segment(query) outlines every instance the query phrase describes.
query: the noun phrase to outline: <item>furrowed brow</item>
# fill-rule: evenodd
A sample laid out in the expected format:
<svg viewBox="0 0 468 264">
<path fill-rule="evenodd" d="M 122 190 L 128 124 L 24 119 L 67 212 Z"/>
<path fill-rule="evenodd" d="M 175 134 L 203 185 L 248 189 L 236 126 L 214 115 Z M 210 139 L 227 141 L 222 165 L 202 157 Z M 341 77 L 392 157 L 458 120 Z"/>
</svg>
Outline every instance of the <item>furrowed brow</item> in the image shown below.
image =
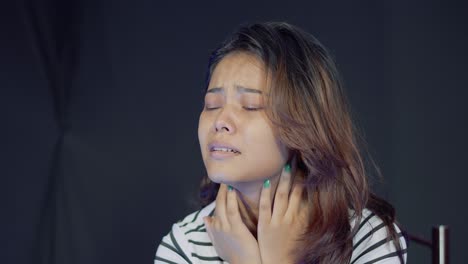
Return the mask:
<svg viewBox="0 0 468 264">
<path fill-rule="evenodd" d="M 219 93 L 223 92 L 224 89 L 221 87 L 214 87 L 216 88 L 212 88 L 206 91 L 206 93 Z"/>
<path fill-rule="evenodd" d="M 264 93 L 260 90 L 246 87 L 238 85 L 235 85 L 236 90 L 241 93 L 252 93 L 261 94 Z"/>
</svg>

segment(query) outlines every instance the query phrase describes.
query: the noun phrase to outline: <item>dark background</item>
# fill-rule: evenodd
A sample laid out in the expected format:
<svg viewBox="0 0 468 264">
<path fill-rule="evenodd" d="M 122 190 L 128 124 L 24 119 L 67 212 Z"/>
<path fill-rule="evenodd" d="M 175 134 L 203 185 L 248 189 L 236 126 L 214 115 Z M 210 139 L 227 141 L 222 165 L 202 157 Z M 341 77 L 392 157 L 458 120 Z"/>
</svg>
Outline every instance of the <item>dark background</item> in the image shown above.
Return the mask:
<svg viewBox="0 0 468 264">
<path fill-rule="evenodd" d="M 342 73 L 357 122 L 368 142 L 371 154 L 380 166 L 386 181 L 375 186 L 376 191 L 395 205 L 400 222 L 408 232 L 429 238 L 432 225 L 445 224 L 450 226 L 452 263 L 461 263 L 468 258 L 464 243 L 468 234 L 466 204 L 467 126 L 468 10 L 464 2 L 432 1 L 356 1 L 206 2 L 168 3 L 152 0 L 115 1 L 26 1 L 2 1 L 0 5 L 0 202 L 0 263 L 115 263 L 151 263 L 160 240 L 170 229 L 171 224 L 194 210 L 194 200 L 204 170 L 197 139 L 198 116 L 202 106 L 205 70 L 210 51 L 241 23 L 259 21 L 287 21 L 312 33 L 332 51 Z M 409 263 L 430 263 L 430 251 L 412 243 L 409 248 Z"/>
</svg>

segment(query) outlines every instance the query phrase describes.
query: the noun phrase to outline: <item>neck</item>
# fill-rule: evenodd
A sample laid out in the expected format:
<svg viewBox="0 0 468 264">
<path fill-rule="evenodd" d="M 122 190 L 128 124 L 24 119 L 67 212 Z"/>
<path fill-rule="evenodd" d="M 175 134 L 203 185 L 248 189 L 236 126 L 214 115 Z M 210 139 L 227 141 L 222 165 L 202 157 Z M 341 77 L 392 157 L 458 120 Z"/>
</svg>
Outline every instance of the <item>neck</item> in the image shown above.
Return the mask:
<svg viewBox="0 0 468 264">
<path fill-rule="evenodd" d="M 261 192 L 263 188 L 263 181 L 254 181 L 256 182 L 237 183 L 232 186 L 238 191 L 238 199 L 239 209 L 243 220 L 247 227 L 255 234 L 258 220 L 259 210 L 259 204 Z M 269 178 L 270 181 L 271 195 L 270 199 L 273 200 L 276 188 L 279 180 L 280 174 Z"/>
</svg>

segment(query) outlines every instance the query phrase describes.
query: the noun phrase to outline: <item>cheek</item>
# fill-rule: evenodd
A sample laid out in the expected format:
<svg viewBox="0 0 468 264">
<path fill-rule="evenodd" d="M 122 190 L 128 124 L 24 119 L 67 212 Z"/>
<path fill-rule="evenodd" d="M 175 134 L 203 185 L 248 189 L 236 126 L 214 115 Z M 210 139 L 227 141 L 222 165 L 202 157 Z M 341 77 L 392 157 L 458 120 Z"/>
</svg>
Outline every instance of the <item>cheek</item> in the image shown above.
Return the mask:
<svg viewBox="0 0 468 264">
<path fill-rule="evenodd" d="M 249 132 L 245 134 L 245 141 L 249 147 L 249 151 L 250 153 L 249 158 L 255 160 L 259 165 L 262 164 L 266 165 L 270 164 L 274 166 L 272 167 L 281 166 L 287 161 L 288 155 L 286 147 L 282 144 L 279 141 L 275 136 L 271 127 L 267 124 L 262 124 L 264 125 L 249 128 Z"/>
<path fill-rule="evenodd" d="M 201 114 L 199 119 L 198 130 L 198 135 L 199 143 L 203 154 L 203 146 L 205 145 L 205 141 L 207 136 L 208 130 L 207 123 L 203 115 L 204 114 Z"/>
</svg>

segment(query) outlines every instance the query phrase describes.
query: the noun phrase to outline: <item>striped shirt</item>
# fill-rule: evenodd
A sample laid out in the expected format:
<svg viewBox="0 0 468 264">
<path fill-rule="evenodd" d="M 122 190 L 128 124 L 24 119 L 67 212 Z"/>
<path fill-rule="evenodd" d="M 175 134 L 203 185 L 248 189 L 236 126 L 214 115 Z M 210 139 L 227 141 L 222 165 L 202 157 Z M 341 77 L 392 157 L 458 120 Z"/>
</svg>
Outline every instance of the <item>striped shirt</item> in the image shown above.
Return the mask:
<svg viewBox="0 0 468 264">
<path fill-rule="evenodd" d="M 215 202 L 212 203 L 200 210 L 189 215 L 182 220 L 172 226 L 171 232 L 163 238 L 157 250 L 154 262 L 156 264 L 186 264 L 190 263 L 205 264 L 224 264 L 228 263 L 219 257 L 208 235 L 202 217 L 214 214 Z M 387 241 L 388 234 L 387 229 L 382 220 L 366 208 L 363 212 L 362 219 L 357 233 L 353 238 L 353 250 L 350 264 L 387 264 L 400 263 L 395 246 L 392 241 Z M 400 241 L 405 262 L 407 257 L 407 247 L 406 242 L 399 228 L 395 225 Z M 356 218 L 352 218 L 350 223 L 353 228 Z"/>
</svg>

